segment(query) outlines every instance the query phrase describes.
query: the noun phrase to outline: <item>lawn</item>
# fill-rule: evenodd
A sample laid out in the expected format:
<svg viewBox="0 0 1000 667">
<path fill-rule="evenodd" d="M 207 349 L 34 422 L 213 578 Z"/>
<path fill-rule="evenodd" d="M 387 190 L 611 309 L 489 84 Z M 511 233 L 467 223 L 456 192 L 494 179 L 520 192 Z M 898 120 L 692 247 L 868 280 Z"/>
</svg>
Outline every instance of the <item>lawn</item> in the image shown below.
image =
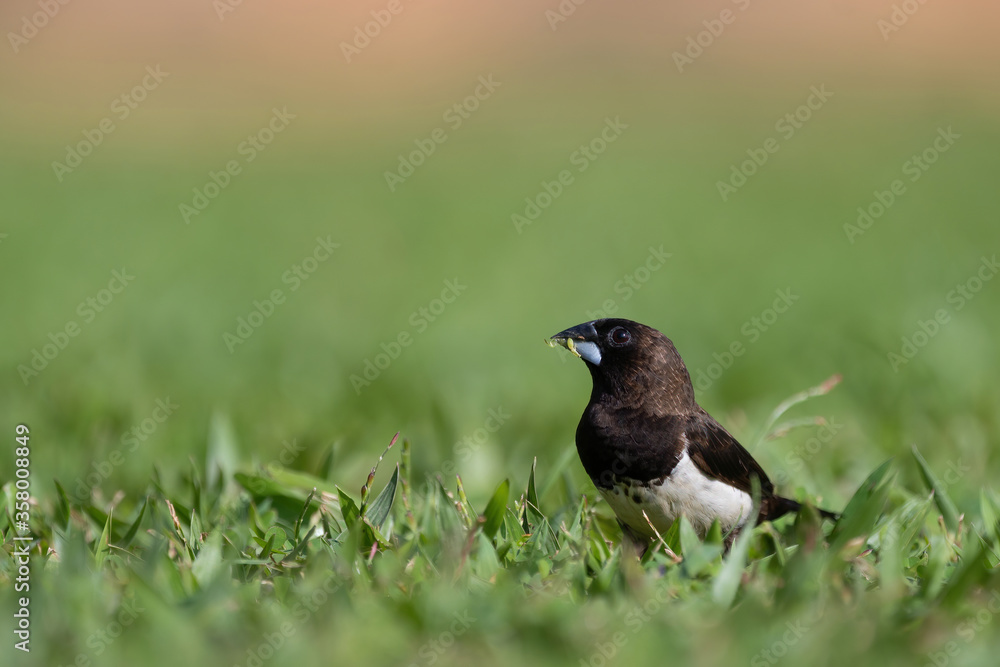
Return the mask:
<svg viewBox="0 0 1000 667">
<path fill-rule="evenodd" d="M 1 456 L 0 660 L 9 665 L 228 664 L 533 664 L 992 665 L 1000 647 L 1000 461 L 1000 366 L 996 156 L 1000 150 L 995 77 L 981 66 L 993 44 L 959 11 L 927 6 L 885 41 L 872 15 L 798 15 L 793 5 L 750 7 L 681 72 L 671 54 L 720 13 L 693 5 L 668 17 L 586 2 L 554 30 L 539 6 L 448 9 L 412 3 L 348 63 L 337 44 L 382 6 L 331 10 L 326 22 L 249 3 L 218 18 L 208 2 L 180 9 L 121 9 L 128 35 L 112 32 L 102 11 L 73 3 L 0 68 L 7 93 L 0 100 L 0 294 L 8 317 L 0 331 L 0 415 L 9 445 Z M 748 447 L 784 494 L 844 514 L 835 525 L 807 512 L 750 530 L 725 554 L 716 532 L 701 541 L 679 521 L 641 563 L 622 554 L 618 526 L 579 464 L 572 437 L 591 388 L 584 364 L 543 341 L 561 329 L 604 315 L 629 317 L 660 329 L 673 339 L 692 374 L 699 402 Z M 966 26 L 963 39 L 935 32 L 933 11 Z M 2 9 L 3 24 L 17 29 L 31 4 Z M 18 650 L 17 625 L 27 617 L 31 653 Z M 30 502 L 17 497 L 18 470 L 28 470 Z M 811 44 L 785 18 L 814 26 Z"/>
</svg>

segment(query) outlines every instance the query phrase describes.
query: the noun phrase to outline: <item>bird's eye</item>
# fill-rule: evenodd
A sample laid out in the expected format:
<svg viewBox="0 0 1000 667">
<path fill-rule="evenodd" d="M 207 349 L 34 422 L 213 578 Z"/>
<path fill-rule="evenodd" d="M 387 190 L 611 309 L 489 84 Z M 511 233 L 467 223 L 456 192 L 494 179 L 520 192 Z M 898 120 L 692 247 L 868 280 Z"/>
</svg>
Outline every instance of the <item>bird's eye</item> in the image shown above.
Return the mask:
<svg viewBox="0 0 1000 667">
<path fill-rule="evenodd" d="M 622 327 L 617 327 L 610 333 L 610 342 L 616 346 L 623 346 L 629 343 L 631 339 L 631 335 L 629 331 Z"/>
</svg>

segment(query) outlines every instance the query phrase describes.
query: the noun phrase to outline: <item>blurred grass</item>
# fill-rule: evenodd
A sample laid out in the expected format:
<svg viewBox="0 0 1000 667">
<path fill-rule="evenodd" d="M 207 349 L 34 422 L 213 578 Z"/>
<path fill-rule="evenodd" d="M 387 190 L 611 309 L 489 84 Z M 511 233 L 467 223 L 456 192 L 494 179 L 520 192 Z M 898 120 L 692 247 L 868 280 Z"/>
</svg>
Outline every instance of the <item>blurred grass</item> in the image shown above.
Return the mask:
<svg viewBox="0 0 1000 667">
<path fill-rule="evenodd" d="M 296 629 L 271 660 L 411 664 L 530 661 L 594 665 L 663 659 L 732 664 L 993 664 L 997 511 L 989 488 L 997 477 L 1000 292 L 991 281 L 897 374 L 887 360 L 996 249 L 997 95 L 974 38 L 934 41 L 949 57 L 936 58 L 922 29 L 937 25 L 930 5 L 888 46 L 855 41 L 850 30 L 804 34 L 793 6 L 758 6 L 681 77 L 668 55 L 707 15 L 699 5 L 665 23 L 640 12 L 604 21 L 610 6 L 582 6 L 570 26 L 551 35 L 535 6 L 529 27 L 491 20 L 493 7 L 459 14 L 463 49 L 427 38 L 428 9 L 352 67 L 331 70 L 311 49 L 337 50 L 327 25 L 290 12 L 258 33 L 250 4 L 217 31 L 175 40 L 169 22 L 143 17 L 163 33 L 145 34 L 134 7 L 121 20 L 136 32 L 107 41 L 100 30 L 72 30 L 97 16 L 74 6 L 15 62 L 0 66 L 0 150 L 0 299 L 9 318 L 0 329 L 0 422 L 30 424 L 38 549 L 33 557 L 38 664 L 65 664 L 83 650 L 94 664 L 229 661 L 240 664 L 287 620 Z M 755 532 L 733 608 L 711 603 L 722 562 L 709 545 L 675 544 L 689 561 L 627 568 L 604 540 L 618 535 L 575 458 L 571 437 L 590 388 L 585 371 L 541 344 L 542 338 L 587 318 L 610 298 L 625 316 L 658 327 L 674 340 L 694 374 L 739 340 L 747 349 L 698 399 L 744 442 L 750 442 L 781 398 L 839 372 L 844 383 L 810 408 L 833 426 L 798 429 L 753 451 L 786 493 L 842 509 L 872 470 L 893 456 L 885 509 L 860 524 L 865 541 L 807 553 L 790 546 L 820 539 L 806 519 Z M 339 486 L 356 501 L 378 451 L 397 430 L 410 442 L 414 530 L 397 494 L 391 534 L 369 563 L 364 535 L 334 530 L 277 548 L 300 551 L 281 565 L 239 562 L 260 555 L 275 524 L 290 536 L 309 489 L 254 495 L 236 485 L 236 473 L 306 474 Z M 161 60 L 172 77 L 59 184 L 50 167 L 147 64 Z M 524 545 L 506 523 L 490 541 L 462 522 L 485 508 L 503 478 L 511 479 L 508 518 L 522 514 L 527 472 L 537 457 L 540 516 L 550 521 L 554 543 Z M 188 226 L 177 210 L 268 118 L 276 105 L 299 117 Z M 490 71 L 503 85 L 393 194 L 383 175 Z M 137 278 L 26 388 L 15 371 L 123 266 Z M 821 83 L 835 94 L 729 201 L 721 201 L 716 185 Z M 510 221 L 601 127 L 608 116 L 630 126 L 522 235 Z M 842 228 L 949 125 L 962 138 L 852 245 Z M 456 278 L 468 287 L 359 397 L 348 379 L 410 325 L 409 317 Z M 93 496 L 61 507 L 55 479 L 72 495 L 167 398 L 180 406 L 98 483 Z M 221 337 L 275 288 L 286 288 L 287 301 L 231 355 Z M 293 294 L 280 276 L 311 252 L 319 235 L 342 246 Z M 770 306 L 777 289 L 791 289 L 800 299 L 753 343 L 740 329 Z M 614 286 L 644 263 L 651 245 L 673 256 L 626 300 Z M 104 646 L 95 636 L 134 598 L 145 610 L 121 640 Z M 965 521 L 942 530 L 927 493 L 936 482 Z M 464 612 L 478 619 L 448 652 L 430 648 Z M 455 496 L 452 468 L 461 476 L 470 506 L 463 515 L 435 484 L 437 472 Z M 303 622 L 297 612 L 332 574 L 335 590 Z M 860 6 L 843 7 L 830 24 L 861 26 Z M 131 545 L 123 539 L 147 495 L 149 506 Z M 977 570 L 979 533 L 990 544 L 989 569 Z M 394 61 L 409 38 L 436 45 Z M 391 453 L 371 488 L 382 490 L 396 461 Z M 485 432 L 491 409 L 511 415 L 497 431 Z M 345 521 L 334 501 L 307 513 Z M 185 539 L 175 534 L 167 500 L 180 510 Z M 10 581 L 0 574 L 1 605 L 11 606 Z M 112 506 L 109 551 L 97 549 Z M 470 18 L 489 23 L 489 31 L 465 30 Z M 0 484 L 14 470 L 0 455 Z M 482 50 L 464 53 L 479 34 Z"/>
<path fill-rule="evenodd" d="M 21 364 L 75 313 L 78 302 L 105 286 L 113 268 L 128 267 L 138 278 L 26 390 L 13 373 L 0 386 L 5 417 L 57 428 L 50 439 L 72 444 L 42 477 L 77 472 L 167 395 L 182 406 L 167 428 L 128 461 L 136 475 L 164 452 L 202 448 L 207 417 L 217 408 L 232 415 L 245 447 L 266 457 L 286 437 L 341 440 L 346 452 L 360 448 L 363 437 L 402 429 L 416 442 L 418 465 L 432 470 L 460 437 L 479 428 L 488 408 L 501 405 L 515 415 L 500 435 L 504 457 L 492 445 L 479 453 L 512 472 L 540 453 L 567 444 L 587 390 L 582 369 L 566 370 L 539 340 L 614 298 L 622 314 L 658 326 L 674 339 L 694 374 L 742 336 L 741 325 L 770 306 L 775 290 L 789 288 L 801 298 L 701 398 L 714 413 L 741 407 L 753 417 L 791 389 L 841 371 L 848 389 L 830 408 L 847 422 L 853 444 L 823 452 L 840 471 L 859 455 L 852 474 L 819 481 L 826 493 L 842 499 L 859 472 L 908 444 L 995 436 L 997 352 L 991 338 L 1000 297 L 990 283 L 897 375 L 884 356 L 945 302 L 949 289 L 974 274 L 983 255 L 991 256 L 995 129 L 969 100 L 922 106 L 916 93 L 885 99 L 870 91 L 830 87 L 836 94 L 729 202 L 720 201 L 714 183 L 773 131 L 773 120 L 800 103 L 807 86 L 741 103 L 739 88 L 649 109 L 622 84 L 611 102 L 598 103 L 587 89 L 550 102 L 549 116 L 520 127 L 526 102 L 502 88 L 391 196 L 381 174 L 438 122 L 443 103 L 376 138 L 374 127 L 324 136 L 317 116 L 301 116 L 199 216 L 185 226 L 176 207 L 235 154 L 236 143 L 267 120 L 248 116 L 187 149 L 149 139 L 128 143 L 115 134 L 55 191 L 48 162 L 59 155 L 67 133 L 36 151 L 4 162 L 3 180 L 23 196 L 7 199 L 2 290 L 19 323 L 0 332 L 5 365 Z M 953 125 L 963 138 L 852 246 L 841 227 L 889 183 L 909 156 L 927 146 L 942 125 Z M 533 224 L 518 235 L 509 219 L 569 162 L 569 154 L 598 133 L 606 115 L 620 115 L 631 127 Z M 444 280 L 456 278 L 469 288 L 358 398 L 348 378 L 409 325 L 410 315 L 439 295 Z M 221 337 L 275 288 L 285 288 L 289 300 L 231 355 Z M 281 282 L 281 274 L 310 253 L 319 235 L 342 245 L 294 294 Z M 627 302 L 614 285 L 644 263 L 651 244 L 673 255 Z M 972 451 L 982 483 L 997 467 Z"/>
<path fill-rule="evenodd" d="M 898 485 L 890 460 L 870 473 L 828 534 L 812 511 L 746 532 L 729 554 L 723 554 L 721 531 L 713 529 L 703 544 L 683 518 L 639 564 L 607 540 L 616 530 L 612 513 L 591 494 L 581 499 L 563 467 L 537 476 L 534 464 L 526 480 L 502 480 L 488 503 L 470 503 L 460 478 L 412 478 L 410 442 L 405 441 L 386 488 L 372 487 L 374 467 L 359 498 L 322 477 L 277 467 L 213 476 L 195 462 L 173 487 L 154 476 L 143 500 L 126 498 L 107 513 L 102 503 L 59 495 L 32 511 L 32 664 L 128 664 L 166 650 L 173 660 L 254 665 L 293 660 L 313 664 L 364 659 L 369 664 L 464 664 L 473 659 L 501 665 L 512 660 L 594 665 L 661 654 L 680 660 L 774 663 L 783 659 L 834 664 L 902 664 L 958 658 L 958 664 L 987 664 L 997 636 L 990 626 L 1000 597 L 995 573 L 1000 557 L 1000 497 L 984 489 L 976 516 L 940 521 L 937 511 L 952 506 L 946 488 L 920 457 L 927 486 L 915 492 Z M 228 469 L 235 461 L 223 430 L 212 434 L 207 470 Z M 0 528 L 8 545 L 13 534 L 14 484 L 3 486 L 5 511 Z M 17 576 L 10 552 L 0 562 L 0 578 L 8 584 Z"/>
</svg>

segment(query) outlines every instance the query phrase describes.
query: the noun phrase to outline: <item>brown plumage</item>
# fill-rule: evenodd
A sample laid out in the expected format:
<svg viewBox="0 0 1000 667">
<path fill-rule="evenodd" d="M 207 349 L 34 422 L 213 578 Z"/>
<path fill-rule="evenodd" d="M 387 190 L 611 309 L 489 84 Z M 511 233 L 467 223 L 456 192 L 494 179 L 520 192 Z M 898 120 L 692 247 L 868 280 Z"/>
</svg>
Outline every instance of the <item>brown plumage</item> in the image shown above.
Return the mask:
<svg viewBox="0 0 1000 667">
<path fill-rule="evenodd" d="M 576 442 L 581 461 L 598 489 L 614 509 L 627 536 L 644 543 L 653 535 L 650 523 L 661 535 L 681 513 L 685 515 L 702 536 L 717 518 L 730 542 L 751 516 L 754 478 L 759 483 L 760 503 L 752 523 L 774 519 L 800 508 L 799 502 L 777 495 L 769 478 L 752 456 L 732 435 L 697 404 L 688 370 L 670 339 L 653 328 L 625 319 L 601 319 L 579 325 L 554 335 L 550 342 L 565 346 L 585 361 L 593 380 L 593 391 L 576 432 Z M 835 513 L 819 510 L 823 517 L 836 519 Z"/>
</svg>

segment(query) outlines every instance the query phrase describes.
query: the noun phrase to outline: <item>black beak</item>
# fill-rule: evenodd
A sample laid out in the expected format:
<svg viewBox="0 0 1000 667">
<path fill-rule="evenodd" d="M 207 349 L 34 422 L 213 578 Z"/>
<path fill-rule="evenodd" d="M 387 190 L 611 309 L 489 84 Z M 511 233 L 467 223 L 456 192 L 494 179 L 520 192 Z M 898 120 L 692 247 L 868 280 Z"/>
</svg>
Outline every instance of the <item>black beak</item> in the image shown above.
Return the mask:
<svg viewBox="0 0 1000 667">
<path fill-rule="evenodd" d="M 556 341 L 568 339 L 583 341 L 597 342 L 598 334 L 593 322 L 587 322 L 565 330 L 551 337 L 551 340 Z"/>
<path fill-rule="evenodd" d="M 581 356 L 576 352 L 574 342 L 581 341 L 596 342 L 598 339 L 598 334 L 593 322 L 588 322 L 570 328 L 556 334 L 546 341 L 552 348 L 558 345 L 565 347 L 578 356 Z"/>
</svg>

